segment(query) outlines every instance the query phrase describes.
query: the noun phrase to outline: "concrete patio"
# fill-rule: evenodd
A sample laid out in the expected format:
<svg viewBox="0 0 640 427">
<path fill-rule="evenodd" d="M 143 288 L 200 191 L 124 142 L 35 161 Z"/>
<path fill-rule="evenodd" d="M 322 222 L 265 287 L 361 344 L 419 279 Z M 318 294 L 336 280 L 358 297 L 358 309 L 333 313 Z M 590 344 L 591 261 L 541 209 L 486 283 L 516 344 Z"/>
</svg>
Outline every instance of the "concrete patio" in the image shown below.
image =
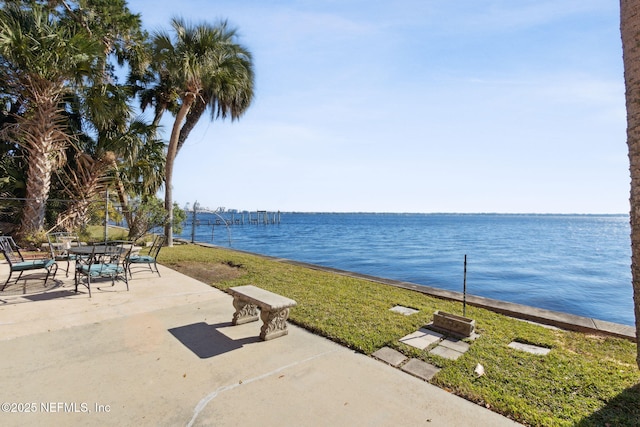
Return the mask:
<svg viewBox="0 0 640 427">
<path fill-rule="evenodd" d="M 0 424 L 4 426 L 45 425 L 56 426 L 85 425 L 108 426 L 137 425 L 237 426 L 257 424 L 263 426 L 377 426 L 400 425 L 461 426 L 514 426 L 514 422 L 375 359 L 352 351 L 290 324 L 287 336 L 264 342 L 258 340 L 260 321 L 232 327 L 232 298 L 224 293 L 160 265 L 161 277 L 149 272 L 136 273 L 127 292 L 124 283 L 103 282 L 95 287 L 91 299 L 83 286 L 78 294 L 73 293 L 73 278 L 65 278 L 63 269 L 54 288 L 42 293 L 22 295 L 0 292 L 0 353 L 3 357 L 0 373 L 2 379 Z M 0 265 L 0 280 L 6 278 L 5 265 Z"/>
</svg>

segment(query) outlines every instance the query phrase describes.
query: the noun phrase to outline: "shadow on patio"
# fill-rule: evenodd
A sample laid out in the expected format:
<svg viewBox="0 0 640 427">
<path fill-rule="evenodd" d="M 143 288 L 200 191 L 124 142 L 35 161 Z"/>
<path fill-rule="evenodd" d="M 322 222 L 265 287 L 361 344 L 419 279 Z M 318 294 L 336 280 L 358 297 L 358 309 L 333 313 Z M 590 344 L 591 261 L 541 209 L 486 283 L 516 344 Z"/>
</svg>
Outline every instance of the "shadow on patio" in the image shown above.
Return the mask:
<svg viewBox="0 0 640 427">
<path fill-rule="evenodd" d="M 185 346 L 200 358 L 204 359 L 242 348 L 246 344 L 255 343 L 259 341 L 259 337 L 248 337 L 235 340 L 230 338 L 226 335 L 218 330 L 220 328 L 231 327 L 231 322 L 210 325 L 204 322 L 196 323 L 169 329 L 169 332 Z"/>
</svg>

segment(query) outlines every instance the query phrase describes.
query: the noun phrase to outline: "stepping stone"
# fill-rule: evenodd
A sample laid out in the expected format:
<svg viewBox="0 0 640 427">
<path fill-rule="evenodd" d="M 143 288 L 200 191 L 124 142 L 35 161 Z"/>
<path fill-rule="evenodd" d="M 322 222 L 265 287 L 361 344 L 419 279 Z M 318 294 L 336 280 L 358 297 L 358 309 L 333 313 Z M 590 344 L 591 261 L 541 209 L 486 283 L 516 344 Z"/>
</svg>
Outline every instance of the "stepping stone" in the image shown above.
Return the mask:
<svg viewBox="0 0 640 427">
<path fill-rule="evenodd" d="M 547 355 L 551 350 L 551 349 L 528 344 L 521 343 L 513 341 L 507 346 L 518 350 L 527 352 L 532 354 L 541 355 Z"/>
<path fill-rule="evenodd" d="M 402 338 L 398 341 L 422 350 L 439 341 L 443 338 L 442 334 L 426 329 L 422 328 L 417 331 Z"/>
<path fill-rule="evenodd" d="M 420 311 L 411 308 L 397 305 L 392 308 L 389 310 L 408 316 L 414 314 L 419 312 Z"/>
<path fill-rule="evenodd" d="M 407 357 L 401 353 L 395 350 L 388 347 L 383 347 L 372 354 L 373 357 L 386 363 L 392 366 L 397 367 L 407 360 Z"/>
<path fill-rule="evenodd" d="M 463 353 L 447 347 L 440 345 L 428 352 L 450 360 L 457 360 Z"/>
<path fill-rule="evenodd" d="M 553 330 L 562 330 L 561 328 L 551 325 L 549 325 L 524 319 L 512 318 L 513 319 L 526 323 L 532 324 L 538 326 L 548 329 Z"/>
<path fill-rule="evenodd" d="M 440 369 L 432 365 L 420 360 L 416 359 L 410 359 L 406 364 L 401 367 L 402 370 L 408 373 L 424 380 L 429 381 L 435 374 L 439 372 Z"/>
<path fill-rule="evenodd" d="M 439 345 L 458 352 L 463 353 L 467 351 L 470 347 L 470 344 L 461 340 L 449 338 L 444 339 Z"/>
</svg>

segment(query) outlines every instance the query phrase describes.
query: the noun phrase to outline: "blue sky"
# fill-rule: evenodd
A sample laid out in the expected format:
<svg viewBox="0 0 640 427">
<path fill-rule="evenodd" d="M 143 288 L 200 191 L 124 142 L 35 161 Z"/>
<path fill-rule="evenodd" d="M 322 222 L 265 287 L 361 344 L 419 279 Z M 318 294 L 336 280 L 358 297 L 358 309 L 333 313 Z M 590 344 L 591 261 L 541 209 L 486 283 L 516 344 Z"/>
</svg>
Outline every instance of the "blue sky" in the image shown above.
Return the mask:
<svg viewBox="0 0 640 427">
<path fill-rule="evenodd" d="M 290 211 L 577 213 L 628 213 L 629 182 L 623 74 L 618 2 L 607 0 L 466 0 L 456 1 L 408 0 L 373 2 L 361 0 L 214 0 L 129 0 L 129 9 L 141 14 L 146 29 L 169 28 L 170 19 L 176 15 L 194 23 L 227 19 L 240 33 L 239 41 L 253 53 L 256 76 L 256 95 L 252 106 L 238 122 L 201 121 L 177 157 L 174 174 L 174 200 L 181 205 L 198 201 L 202 206 Z M 173 118 L 167 114 L 163 122 L 167 140 Z"/>
</svg>

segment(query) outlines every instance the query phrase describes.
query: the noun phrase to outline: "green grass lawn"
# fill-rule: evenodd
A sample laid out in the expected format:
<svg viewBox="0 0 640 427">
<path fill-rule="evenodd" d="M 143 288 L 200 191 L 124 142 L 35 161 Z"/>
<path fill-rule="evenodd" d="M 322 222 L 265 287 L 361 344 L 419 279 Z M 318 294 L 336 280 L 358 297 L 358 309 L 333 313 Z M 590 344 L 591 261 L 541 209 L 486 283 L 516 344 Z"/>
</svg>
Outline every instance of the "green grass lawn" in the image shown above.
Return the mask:
<svg viewBox="0 0 640 427">
<path fill-rule="evenodd" d="M 99 242 L 104 240 L 104 226 L 98 225 L 91 225 L 87 227 L 85 233 L 82 237 L 92 242 Z M 110 226 L 107 228 L 108 234 L 107 238 L 110 240 L 128 240 L 128 230 L 121 227 Z"/>
<path fill-rule="evenodd" d="M 472 343 L 469 351 L 454 362 L 400 343 L 398 339 L 431 322 L 434 311 L 440 310 L 462 315 L 462 304 L 435 298 L 409 290 L 275 261 L 262 257 L 219 248 L 205 248 L 195 245 L 179 245 L 161 250 L 159 262 L 223 290 L 232 286 L 252 284 L 296 300 L 299 304 L 289 313 L 291 322 L 357 351 L 368 355 L 384 346 L 392 347 L 411 357 L 419 358 L 443 369 L 430 382 L 442 388 L 527 425 L 544 426 L 640 426 L 640 373 L 635 362 L 636 344 L 620 338 L 596 336 L 547 328 L 469 306 L 465 315 L 474 319 L 480 337 Z M 513 340 L 552 348 L 548 356 L 538 356 L 512 349 L 507 346 Z M 406 316 L 390 311 L 397 304 L 420 310 L 417 314 Z M 477 363 L 483 364 L 486 373 L 479 378 L 473 373 Z"/>
</svg>

